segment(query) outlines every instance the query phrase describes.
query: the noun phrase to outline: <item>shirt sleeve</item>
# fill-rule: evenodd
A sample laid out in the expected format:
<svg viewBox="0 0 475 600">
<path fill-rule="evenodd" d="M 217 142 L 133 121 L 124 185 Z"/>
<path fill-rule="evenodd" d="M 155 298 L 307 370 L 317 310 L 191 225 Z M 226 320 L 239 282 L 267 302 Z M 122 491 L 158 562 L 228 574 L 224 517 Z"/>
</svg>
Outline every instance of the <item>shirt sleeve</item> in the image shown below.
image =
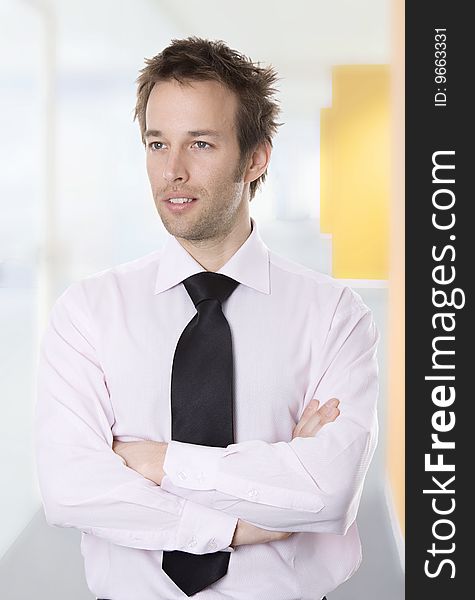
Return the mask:
<svg viewBox="0 0 475 600">
<path fill-rule="evenodd" d="M 173 441 L 168 446 L 164 464 L 165 477 L 162 481 L 162 488 L 239 517 L 258 526 L 277 531 L 322 532 L 344 534 L 355 519 L 366 474 L 376 446 L 378 430 L 376 409 L 378 393 L 378 371 L 376 353 L 379 336 L 371 313 L 356 294 L 345 288 L 350 297 L 346 310 L 336 311 L 321 351 L 318 366 L 308 398 L 317 398 L 322 404 L 334 396 L 340 400 L 340 415 L 334 422 L 327 424 L 313 437 L 297 437 L 290 441 L 271 443 L 258 440 L 232 444 L 225 448 L 206 447 Z"/>
<path fill-rule="evenodd" d="M 73 283 L 55 302 L 45 331 L 41 340 L 37 377 L 37 394 L 35 410 L 35 452 L 38 480 L 47 522 L 53 526 L 72 527 L 119 545 L 148 550 L 181 550 L 194 554 L 203 554 L 220 550 L 233 551 L 230 545 L 238 518 L 223 512 L 174 495 L 126 466 L 122 458 L 112 450 L 114 416 L 104 373 L 98 360 L 87 312 L 86 299 L 80 283 Z"/>
</svg>

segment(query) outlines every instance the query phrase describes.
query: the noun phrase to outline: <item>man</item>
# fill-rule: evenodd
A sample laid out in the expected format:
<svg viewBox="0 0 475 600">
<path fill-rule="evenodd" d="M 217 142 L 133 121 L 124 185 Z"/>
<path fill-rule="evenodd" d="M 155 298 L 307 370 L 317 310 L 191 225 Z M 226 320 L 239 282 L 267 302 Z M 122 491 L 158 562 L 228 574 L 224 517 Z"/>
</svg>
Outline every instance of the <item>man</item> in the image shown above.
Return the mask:
<svg viewBox="0 0 475 600">
<path fill-rule="evenodd" d="M 41 346 L 36 423 L 37 465 L 46 517 L 49 524 L 80 529 L 88 585 L 96 597 L 114 600 L 172 600 L 192 596 L 197 599 L 318 600 L 352 575 L 361 561 L 361 551 L 355 519 L 365 476 L 376 445 L 377 364 L 375 354 L 378 336 L 370 312 L 356 293 L 332 279 L 277 256 L 263 244 L 248 206 L 265 177 L 279 110 L 272 96 L 276 76 L 271 68 L 261 68 L 220 42 L 190 38 L 176 41 L 147 63 L 139 78 L 136 112 L 146 150 L 147 170 L 157 211 L 170 235 L 164 249 L 71 284 L 55 303 Z"/>
</svg>

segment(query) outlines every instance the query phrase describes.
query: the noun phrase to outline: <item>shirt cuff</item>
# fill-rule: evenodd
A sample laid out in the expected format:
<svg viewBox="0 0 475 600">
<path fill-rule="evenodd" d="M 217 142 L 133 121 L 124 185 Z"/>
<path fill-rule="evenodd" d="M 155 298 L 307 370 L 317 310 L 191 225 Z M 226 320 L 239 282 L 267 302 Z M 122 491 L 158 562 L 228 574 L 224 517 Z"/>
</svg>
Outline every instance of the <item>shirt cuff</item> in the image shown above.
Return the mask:
<svg viewBox="0 0 475 600">
<path fill-rule="evenodd" d="M 177 486 L 195 490 L 209 490 L 216 489 L 216 477 L 218 469 L 218 463 L 225 453 L 227 448 L 214 447 L 192 444 L 175 441 L 169 441 L 163 466 L 164 471 L 172 483 Z"/>
<path fill-rule="evenodd" d="M 185 501 L 185 503 L 178 528 L 176 542 L 176 549 L 193 554 L 203 554 L 216 552 L 222 550 L 234 553 L 234 549 L 230 546 L 237 524 L 238 518 L 232 516 L 220 511 L 208 508 L 190 501 Z"/>
</svg>

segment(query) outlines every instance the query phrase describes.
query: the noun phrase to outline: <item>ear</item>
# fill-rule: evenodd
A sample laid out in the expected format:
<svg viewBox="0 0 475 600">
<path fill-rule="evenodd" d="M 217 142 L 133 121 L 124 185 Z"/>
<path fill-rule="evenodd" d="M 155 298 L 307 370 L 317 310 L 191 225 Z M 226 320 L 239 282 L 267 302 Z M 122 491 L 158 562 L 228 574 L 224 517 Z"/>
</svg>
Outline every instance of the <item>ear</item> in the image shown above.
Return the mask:
<svg viewBox="0 0 475 600">
<path fill-rule="evenodd" d="M 272 149 L 270 143 L 266 141 L 258 145 L 252 154 L 249 160 L 248 165 L 244 173 L 244 183 L 249 183 L 259 178 L 266 170 L 270 161 L 271 153 Z"/>
</svg>

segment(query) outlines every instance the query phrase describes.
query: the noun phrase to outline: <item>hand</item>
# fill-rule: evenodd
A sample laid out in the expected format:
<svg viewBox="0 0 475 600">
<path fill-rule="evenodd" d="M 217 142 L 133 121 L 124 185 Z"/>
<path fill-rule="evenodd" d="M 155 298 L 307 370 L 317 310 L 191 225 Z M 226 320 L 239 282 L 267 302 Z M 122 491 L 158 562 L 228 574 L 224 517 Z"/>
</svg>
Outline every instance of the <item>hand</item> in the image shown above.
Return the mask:
<svg viewBox="0 0 475 600">
<path fill-rule="evenodd" d="M 239 518 L 237 524 L 231 544 L 232 547 L 249 544 L 258 544 L 285 539 L 290 536 L 293 532 L 279 532 L 271 531 L 260 528 L 240 519 Z"/>
<path fill-rule="evenodd" d="M 163 465 L 166 453 L 169 443 L 150 441 L 121 442 L 114 439 L 112 448 L 115 453 L 122 457 L 128 467 L 134 470 L 142 475 L 146 478 L 160 485 L 165 474 L 163 470 Z"/>
<path fill-rule="evenodd" d="M 312 437 L 326 424 L 332 422 L 339 416 L 340 412 L 338 408 L 339 400 L 334 397 L 319 408 L 319 401 L 315 399 L 311 400 L 305 409 L 299 421 L 293 430 L 292 439 L 296 437 Z M 288 538 L 293 532 L 278 532 L 266 530 L 239 519 L 230 545 L 234 547 L 240 545 L 266 543 L 273 541 L 282 540 Z"/>
<path fill-rule="evenodd" d="M 293 430 L 292 439 L 296 437 L 312 437 L 326 424 L 334 421 L 339 416 L 340 412 L 338 408 L 340 401 L 334 397 L 320 407 L 317 399 L 311 400 L 305 409 L 299 421 Z"/>
</svg>

